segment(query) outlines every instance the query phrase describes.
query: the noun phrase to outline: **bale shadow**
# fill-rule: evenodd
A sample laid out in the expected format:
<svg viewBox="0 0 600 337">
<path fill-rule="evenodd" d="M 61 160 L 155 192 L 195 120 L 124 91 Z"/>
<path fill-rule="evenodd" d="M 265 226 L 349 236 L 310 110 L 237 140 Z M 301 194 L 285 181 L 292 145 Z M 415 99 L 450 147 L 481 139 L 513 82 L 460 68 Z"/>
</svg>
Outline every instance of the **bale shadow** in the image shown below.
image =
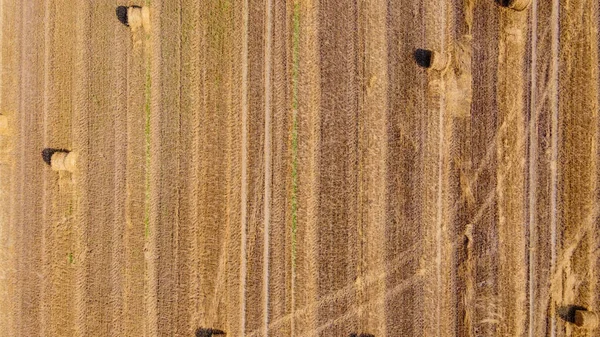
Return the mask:
<svg viewBox="0 0 600 337">
<path fill-rule="evenodd" d="M 51 158 L 54 153 L 59 152 L 66 152 L 66 153 L 71 152 L 65 149 L 50 148 L 46 148 L 42 150 L 42 158 L 44 162 L 48 165 L 51 165 Z"/>
<path fill-rule="evenodd" d="M 361 333 L 360 334 L 356 333 L 352 333 L 348 336 L 351 337 L 376 337 L 373 334 Z"/>
<path fill-rule="evenodd" d="M 415 49 L 414 56 L 415 60 L 418 65 L 425 68 L 429 68 L 431 66 L 432 52 L 432 51 L 424 49 Z"/>
<path fill-rule="evenodd" d="M 224 331 L 216 329 L 208 328 L 198 328 L 195 333 L 195 336 L 198 337 L 211 337 L 215 335 L 226 335 L 226 333 Z"/>
<path fill-rule="evenodd" d="M 571 323 L 575 323 L 575 313 L 578 309 L 579 310 L 587 311 L 587 308 L 580 306 L 573 305 L 569 305 L 567 306 L 563 306 L 558 308 L 557 312 L 560 318 L 561 318 L 567 322 Z"/>
<path fill-rule="evenodd" d="M 495 0 L 495 2 L 499 5 L 503 7 L 508 7 L 512 1 L 513 0 Z"/>
<path fill-rule="evenodd" d="M 116 15 L 118 19 L 123 25 L 128 26 L 129 26 L 128 21 L 127 11 L 127 7 L 125 6 L 118 6 L 116 9 Z"/>
</svg>

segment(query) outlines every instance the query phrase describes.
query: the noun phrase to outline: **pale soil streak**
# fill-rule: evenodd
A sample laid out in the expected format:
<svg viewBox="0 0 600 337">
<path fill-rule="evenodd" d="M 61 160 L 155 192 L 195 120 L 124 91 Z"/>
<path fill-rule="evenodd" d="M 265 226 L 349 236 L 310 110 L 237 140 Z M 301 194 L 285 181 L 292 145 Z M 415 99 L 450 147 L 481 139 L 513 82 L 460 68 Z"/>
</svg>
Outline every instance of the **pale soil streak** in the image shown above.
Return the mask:
<svg viewBox="0 0 600 337">
<path fill-rule="evenodd" d="M 23 290 L 17 281 L 18 277 L 17 270 L 19 230 L 17 222 L 19 205 L 17 163 L 16 163 L 18 124 L 15 119 L 18 117 L 21 91 L 19 82 L 21 71 L 21 21 L 20 4 L 13 1 L 0 1 L 1 43 L 0 104 L 1 113 L 9 118 L 9 129 L 7 135 L 0 135 L 0 168 L 0 230 L 0 300 L 3 304 L 0 310 L 0 330 L 11 336 L 18 336 L 20 305 L 20 299 L 23 294 Z"/>
<path fill-rule="evenodd" d="M 386 253 L 385 255 L 386 192 L 387 123 L 388 74 L 387 59 L 388 50 L 386 29 L 387 5 L 385 1 L 366 1 L 360 6 L 358 23 L 359 29 L 358 72 L 362 89 L 359 95 L 359 128 L 358 133 L 359 170 L 358 174 L 359 222 L 358 226 L 359 234 L 360 259 L 357 266 L 357 292 L 358 302 L 361 306 L 369 305 L 369 310 L 360 309 L 357 313 L 359 320 L 359 331 L 365 331 L 382 337 L 386 336 L 386 314 L 385 301 L 386 279 L 383 277 L 371 284 L 364 284 L 365 275 L 384 273 Z"/>
<path fill-rule="evenodd" d="M 590 253 L 595 250 L 592 231 L 596 226 L 598 216 L 599 202 L 597 198 L 598 184 L 597 178 L 598 160 L 598 86 L 599 77 L 597 67 L 585 66 L 598 64 L 598 41 L 595 29 L 597 25 L 597 14 L 592 10 L 594 1 L 580 0 L 560 4 L 560 25 L 559 80 L 561 97 L 558 108 L 559 145 L 561 149 L 556 162 L 561 177 L 558 189 L 560 203 L 558 229 L 563 239 L 557 242 L 557 256 L 552 283 L 552 300 L 558 306 L 575 304 L 589 307 L 594 303 L 593 284 L 598 281 L 593 278 L 596 261 L 589 261 L 594 257 Z M 557 335 L 580 336 L 588 336 L 595 333 L 571 327 L 573 326 L 557 323 Z"/>
<path fill-rule="evenodd" d="M 317 258 L 318 250 L 317 221 L 319 214 L 318 202 L 319 198 L 319 163 L 321 130 L 320 97 L 321 97 L 319 59 L 319 3 L 314 0 L 297 2 L 300 20 L 299 31 L 299 45 L 298 106 L 297 114 L 298 122 L 298 157 L 297 168 L 298 176 L 296 250 L 296 257 L 292 256 L 292 310 L 291 335 L 295 336 L 314 331 L 317 321 L 317 314 L 312 311 L 298 317 L 294 315 L 295 311 L 313 303 L 317 300 L 318 272 Z"/>
</svg>

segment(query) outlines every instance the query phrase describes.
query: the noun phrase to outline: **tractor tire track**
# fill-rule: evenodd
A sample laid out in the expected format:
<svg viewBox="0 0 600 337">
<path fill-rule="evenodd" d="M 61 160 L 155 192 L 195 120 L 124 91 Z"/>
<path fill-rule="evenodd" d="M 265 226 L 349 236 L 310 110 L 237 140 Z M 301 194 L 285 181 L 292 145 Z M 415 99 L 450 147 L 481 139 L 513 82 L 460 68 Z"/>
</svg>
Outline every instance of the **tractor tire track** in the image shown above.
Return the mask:
<svg viewBox="0 0 600 337">
<path fill-rule="evenodd" d="M 497 85 L 489 85 L 498 82 L 500 65 L 498 57 L 500 20 L 499 13 L 502 9 L 492 2 L 477 2 L 473 9 L 472 50 L 472 61 L 473 95 L 471 111 L 472 149 L 471 157 L 472 167 L 478 167 L 474 174 L 477 179 L 477 184 L 473 186 L 474 208 L 479 215 L 479 221 L 471 221 L 473 226 L 472 235 L 473 283 L 477 285 L 474 292 L 471 332 L 475 335 L 494 335 L 497 330 L 496 322 L 499 314 L 498 297 L 499 241 L 497 199 L 497 172 L 499 163 L 497 159 L 499 99 Z M 496 196 L 488 203 L 489 192 Z"/>
<path fill-rule="evenodd" d="M 126 63 L 121 70 L 121 78 L 125 76 L 126 84 L 124 90 L 126 94 L 126 120 L 121 121 L 126 126 L 125 151 L 125 178 L 125 197 L 122 223 L 123 258 L 122 299 L 122 334 L 128 336 L 143 333 L 145 324 L 148 317 L 145 310 L 145 281 L 143 276 L 145 272 L 146 208 L 146 136 L 145 132 L 146 122 L 146 78 L 149 56 L 147 50 L 148 39 L 140 40 L 141 31 L 133 35 L 129 28 L 117 24 L 117 39 L 123 39 L 122 43 L 127 50 L 121 57 L 126 57 Z"/>
<path fill-rule="evenodd" d="M 44 254 L 45 258 L 43 271 L 44 279 L 42 330 L 48 335 L 73 335 L 74 327 L 71 323 L 75 320 L 74 301 L 74 294 L 71 290 L 75 284 L 75 268 L 73 264 L 73 193 L 72 174 L 67 172 L 55 172 L 46 166 L 43 171 L 44 195 L 43 225 L 44 229 Z M 45 44 L 44 115 L 43 147 L 71 149 L 72 114 L 72 104 L 69 95 L 62 94 L 72 92 L 72 73 L 74 54 L 70 41 L 75 38 L 75 22 L 69 19 L 65 25 L 58 25 L 68 4 L 64 2 L 57 2 L 52 4 L 45 3 Z"/>
<path fill-rule="evenodd" d="M 38 335 L 43 333 L 42 323 L 44 311 L 43 292 L 46 286 L 43 275 L 43 255 L 44 249 L 42 245 L 45 232 L 44 227 L 38 227 L 42 222 L 43 194 L 38 192 L 38 188 L 43 188 L 43 163 L 39 159 L 39 151 L 42 147 L 43 121 L 43 114 L 39 113 L 43 108 L 44 86 L 44 51 L 45 43 L 43 38 L 29 38 L 38 32 L 43 31 L 44 8 L 43 3 L 27 3 L 20 7 L 22 11 L 21 48 L 20 101 L 18 112 L 15 117 L 19 124 L 19 130 L 16 134 L 19 140 L 17 147 L 19 154 L 16 172 L 20 173 L 18 188 L 18 196 L 20 208 L 17 215 L 16 224 L 20 231 L 18 239 L 19 243 L 19 257 L 17 261 L 17 282 L 26 290 L 22 292 L 20 307 L 18 335 Z"/>
<path fill-rule="evenodd" d="M 179 184 L 180 170 L 179 153 L 180 149 L 179 145 L 181 97 L 181 4 L 177 1 L 162 1 L 152 3 L 152 28 L 150 41 L 152 50 L 150 65 L 151 96 L 150 113 L 150 154 L 150 184 L 149 231 L 147 239 L 150 254 L 147 260 L 149 267 L 147 275 L 150 291 L 157 297 L 148 299 L 153 302 L 147 304 L 156 309 L 155 316 L 151 316 L 148 333 L 159 335 L 167 335 L 179 330 L 175 317 L 179 303 L 186 305 L 185 293 L 179 292 L 179 248 L 181 231 L 187 224 L 180 223 L 180 188 Z"/>
<path fill-rule="evenodd" d="M 268 251 L 268 279 L 267 286 L 268 298 L 266 310 L 265 336 L 291 336 L 291 327 L 289 322 L 272 329 L 272 323 L 291 313 L 291 240 L 292 236 L 291 227 L 292 153 L 291 147 L 292 131 L 292 117 L 290 109 L 291 95 L 291 70 L 292 59 L 290 51 L 291 47 L 292 23 L 293 5 L 278 1 L 273 1 L 272 52 L 270 56 L 272 64 L 272 92 L 271 96 L 272 108 L 266 112 L 271 114 L 272 132 L 271 159 L 272 171 L 269 233 L 269 244 L 265 246 Z"/>
<path fill-rule="evenodd" d="M 581 233 L 591 233 L 596 226 L 599 203 L 597 198 L 598 138 L 598 87 L 588 83 L 599 83 L 598 68 L 576 66 L 576 64 L 598 64 L 598 39 L 593 28 L 598 26 L 596 13 L 588 10 L 594 6 L 592 1 L 581 0 L 560 4 L 559 71 L 558 76 L 560 95 L 558 102 L 558 145 L 560 149 L 556 163 L 559 176 L 557 191 L 560 202 L 558 210 L 557 232 L 562 238 L 557 244 L 557 258 L 552 281 L 552 300 L 558 310 L 561 306 L 574 305 L 590 307 L 594 297 L 590 291 L 592 286 L 598 280 L 589 278 L 595 274 L 589 268 L 594 265 L 590 260 L 593 256 L 591 252 L 595 250 L 593 236 Z M 589 336 L 590 332 L 557 321 L 556 336 Z"/>
<path fill-rule="evenodd" d="M 175 332 L 184 335 L 193 335 L 196 329 L 201 326 L 199 313 L 201 288 L 199 283 L 200 267 L 199 259 L 200 251 L 197 239 L 201 234 L 198 230 L 199 214 L 198 208 L 199 204 L 200 158 L 200 131 L 206 107 L 203 101 L 201 86 L 204 79 L 202 75 L 202 69 L 204 50 L 201 53 L 202 37 L 206 29 L 205 23 L 206 19 L 202 14 L 200 8 L 182 1 L 181 16 L 181 84 L 180 92 L 181 104 L 179 131 L 179 156 L 180 168 L 179 189 L 179 220 L 180 226 L 178 230 L 179 245 L 177 273 L 177 282 L 178 300 L 177 311 L 173 314 L 177 317 Z"/>
<path fill-rule="evenodd" d="M 269 207 L 264 205 L 270 197 L 264 194 L 268 188 L 265 180 L 267 169 L 266 155 L 265 151 L 269 143 L 265 138 L 267 125 L 266 109 L 270 103 L 266 101 L 267 97 L 266 90 L 272 84 L 266 82 L 270 76 L 264 75 L 269 61 L 265 60 L 267 40 L 273 38 L 265 36 L 268 31 L 266 17 L 266 0 L 249 0 L 248 5 L 248 16 L 249 20 L 248 33 L 248 106 L 247 163 L 247 175 L 246 236 L 245 255 L 247 261 L 245 279 L 245 319 L 244 332 L 251 331 L 262 326 L 264 321 L 263 312 L 265 294 L 263 290 L 265 262 L 263 254 L 265 242 L 264 237 L 264 226 L 269 217 L 263 212 L 268 211 Z"/>
<path fill-rule="evenodd" d="M 358 143 L 359 121 L 359 85 L 356 74 L 358 69 L 358 10 L 357 3 L 352 1 L 321 1 L 319 11 L 320 75 L 321 96 L 320 103 L 320 132 L 318 215 L 318 274 L 317 293 L 320 297 L 342 288 L 348 283 L 353 282 L 358 276 L 359 255 L 362 251 L 358 228 L 359 207 Z M 330 319 L 343 315 L 346 309 L 357 303 L 356 293 L 329 306 L 318 308 L 318 325 Z M 358 329 L 358 315 L 348 319 L 347 326 L 329 326 L 317 333 L 322 336 L 337 335 L 345 335 Z"/>
<path fill-rule="evenodd" d="M 359 13 L 357 23 L 359 29 L 357 57 L 357 72 L 362 90 L 359 92 L 358 133 L 358 221 L 359 259 L 357 266 L 357 305 L 369 305 L 376 310 L 358 311 L 358 331 L 367 331 L 378 336 L 386 336 L 386 315 L 385 300 L 386 278 L 368 286 L 363 282 L 370 273 L 380 274 L 384 272 L 386 253 L 385 243 L 387 204 L 387 169 L 386 165 L 388 134 L 387 122 L 388 114 L 388 51 L 386 25 L 388 10 L 387 5 L 383 0 L 364 4 L 358 8 Z"/>
<path fill-rule="evenodd" d="M 293 155 L 292 174 L 296 173 L 296 177 L 292 177 L 292 212 L 291 283 L 291 335 L 296 336 L 312 332 L 318 324 L 317 318 L 321 315 L 313 305 L 319 298 L 319 272 L 318 268 L 319 238 L 318 232 L 320 213 L 320 178 L 322 114 L 321 109 L 321 88 L 320 84 L 321 72 L 319 62 L 321 50 L 319 35 L 322 28 L 319 22 L 320 18 L 321 4 L 315 1 L 294 2 L 292 21 L 292 129 L 292 151 Z M 295 312 L 308 307 L 315 308 L 296 317 Z"/>
<path fill-rule="evenodd" d="M 0 137 L 0 183 L 3 187 L 0 191 L 0 202 L 4 205 L 0 210 L 0 267 L 2 271 L 0 278 L 0 300 L 3 304 L 3 312 L 0 316 L 0 329 L 9 335 L 18 335 L 20 327 L 20 305 L 24 290 L 18 282 L 19 277 L 18 268 L 20 233 L 19 227 L 20 201 L 19 175 L 17 169 L 19 165 L 17 161 L 19 152 L 17 147 L 18 141 L 17 136 L 20 131 L 20 126 L 16 118 L 20 113 L 19 109 L 21 102 L 21 54 L 22 18 L 19 4 L 3 0 L 0 4 L 1 35 L 0 44 L 1 51 L 0 100 L 0 109 L 9 123 L 7 130 Z"/>
<path fill-rule="evenodd" d="M 505 9 L 500 16 L 498 65 L 498 121 L 500 125 L 497 130 L 499 136 L 497 140 L 497 199 L 499 246 L 499 267 L 498 274 L 500 307 L 503 320 L 499 326 L 498 333 L 519 336 L 523 336 L 527 330 L 526 325 L 526 318 L 528 286 L 522 281 L 527 279 L 528 268 L 527 262 L 528 236 L 529 229 L 522 224 L 527 223 L 526 212 L 526 175 L 525 161 L 527 136 L 525 132 L 527 123 L 526 118 L 525 86 L 526 82 L 526 45 L 527 13 L 517 13 Z"/>
<path fill-rule="evenodd" d="M 77 218 L 79 222 L 77 260 L 81 269 L 78 278 L 79 294 L 78 301 L 80 320 L 77 333 L 110 334 L 113 329 L 110 297 L 115 285 L 110 273 L 113 254 L 112 234 L 114 223 L 115 196 L 114 192 L 115 182 L 115 121 L 113 92 L 105 88 L 114 88 L 117 68 L 105 60 L 111 59 L 114 31 L 101 28 L 107 26 L 114 15 L 107 4 L 94 3 L 90 5 L 80 4 L 77 28 L 81 46 L 77 49 L 84 60 L 77 60 L 74 76 L 75 85 L 82 90 L 76 93 L 74 136 L 74 148 L 79 150 L 78 172 L 74 175 L 78 190 Z M 91 27 L 94 27 L 94 39 L 89 39 Z"/>
<path fill-rule="evenodd" d="M 529 260 L 530 269 L 529 274 L 530 289 L 529 298 L 530 313 L 529 320 L 529 336 L 550 335 L 552 331 L 551 323 L 556 317 L 547 318 L 550 307 L 550 289 L 546 286 L 551 283 L 552 257 L 553 244 L 552 221 L 556 208 L 552 204 L 552 187 L 553 181 L 552 166 L 552 139 L 554 131 L 552 124 L 552 114 L 553 106 L 551 102 L 558 99 L 555 87 L 556 83 L 552 83 L 553 62 L 552 49 L 552 10 L 553 6 L 551 2 L 536 1 L 532 4 L 531 61 L 531 74 L 532 78 L 530 99 L 529 126 L 529 175 L 528 179 L 529 189 L 529 197 L 534 199 L 534 205 L 530 204 L 528 209 L 529 215 L 530 230 L 529 249 L 530 253 Z"/>
</svg>

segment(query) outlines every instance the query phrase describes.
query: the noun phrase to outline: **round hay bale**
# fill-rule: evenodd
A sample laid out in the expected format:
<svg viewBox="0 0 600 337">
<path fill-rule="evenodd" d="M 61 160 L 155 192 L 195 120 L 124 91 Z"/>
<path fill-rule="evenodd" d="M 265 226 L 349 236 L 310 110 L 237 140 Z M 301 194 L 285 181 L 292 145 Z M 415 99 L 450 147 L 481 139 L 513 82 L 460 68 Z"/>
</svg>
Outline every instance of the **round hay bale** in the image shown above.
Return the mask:
<svg viewBox="0 0 600 337">
<path fill-rule="evenodd" d="M 128 23 L 133 32 L 134 31 L 135 31 L 142 26 L 142 12 L 141 7 L 137 6 L 132 6 L 128 8 L 127 15 Z"/>
<path fill-rule="evenodd" d="M 150 13 L 150 8 L 146 6 L 145 6 L 141 8 L 141 10 L 142 24 L 145 31 L 147 34 L 149 32 L 151 28 Z"/>
<path fill-rule="evenodd" d="M 70 172 L 74 172 L 76 170 L 77 158 L 78 157 L 76 152 L 69 152 L 65 158 L 64 165 L 66 170 Z"/>
<path fill-rule="evenodd" d="M 52 170 L 57 171 L 61 171 L 66 170 L 65 165 L 65 159 L 67 155 L 67 153 L 65 152 L 59 151 L 52 154 L 51 159 L 51 166 Z"/>
<path fill-rule="evenodd" d="M 509 0 L 508 3 L 508 7 L 514 10 L 518 11 L 522 11 L 528 8 L 531 2 L 531 0 Z"/>
<path fill-rule="evenodd" d="M 74 172 L 76 168 L 77 154 L 73 152 L 67 152 L 59 151 L 52 154 L 51 160 L 51 164 L 52 170 L 57 171 L 63 171 Z"/>
<path fill-rule="evenodd" d="M 8 134 L 9 128 L 9 124 L 8 117 L 4 115 L 0 115 L 0 135 L 4 135 Z"/>
<path fill-rule="evenodd" d="M 430 68 L 435 69 L 433 70 L 441 71 L 445 69 L 448 63 L 448 57 L 443 53 L 435 51 L 433 51 L 431 55 Z"/>
<path fill-rule="evenodd" d="M 575 313 L 575 318 L 574 322 L 577 326 L 582 327 L 588 329 L 594 329 L 598 326 L 599 322 L 598 317 L 594 312 L 583 310 L 576 310 Z"/>
</svg>

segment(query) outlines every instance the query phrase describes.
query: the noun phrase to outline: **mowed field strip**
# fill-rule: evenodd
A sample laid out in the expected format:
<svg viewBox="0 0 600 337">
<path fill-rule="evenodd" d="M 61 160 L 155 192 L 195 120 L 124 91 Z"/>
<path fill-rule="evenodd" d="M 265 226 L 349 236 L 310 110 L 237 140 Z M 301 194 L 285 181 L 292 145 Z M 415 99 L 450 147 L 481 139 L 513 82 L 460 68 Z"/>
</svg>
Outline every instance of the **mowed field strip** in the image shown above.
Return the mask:
<svg viewBox="0 0 600 337">
<path fill-rule="evenodd" d="M 155 0 L 132 3 L 76 0 L 0 1 L 0 331 L 8 336 L 200 336 L 202 332 L 222 330 L 229 336 L 529 336 L 597 336 L 600 329 L 579 328 L 563 319 L 575 306 L 600 314 L 600 58 L 600 4 L 593 0 L 550 1 L 532 0 L 526 10 L 514 11 L 492 0 L 387 1 L 313 0 Z M 133 30 L 117 21 L 116 6 L 133 4 L 150 7 L 150 25 Z M 71 150 L 79 154 L 75 172 L 54 171 L 41 159 L 44 148 Z M 429 50 L 447 59 L 439 69 L 427 68 Z"/>
</svg>

